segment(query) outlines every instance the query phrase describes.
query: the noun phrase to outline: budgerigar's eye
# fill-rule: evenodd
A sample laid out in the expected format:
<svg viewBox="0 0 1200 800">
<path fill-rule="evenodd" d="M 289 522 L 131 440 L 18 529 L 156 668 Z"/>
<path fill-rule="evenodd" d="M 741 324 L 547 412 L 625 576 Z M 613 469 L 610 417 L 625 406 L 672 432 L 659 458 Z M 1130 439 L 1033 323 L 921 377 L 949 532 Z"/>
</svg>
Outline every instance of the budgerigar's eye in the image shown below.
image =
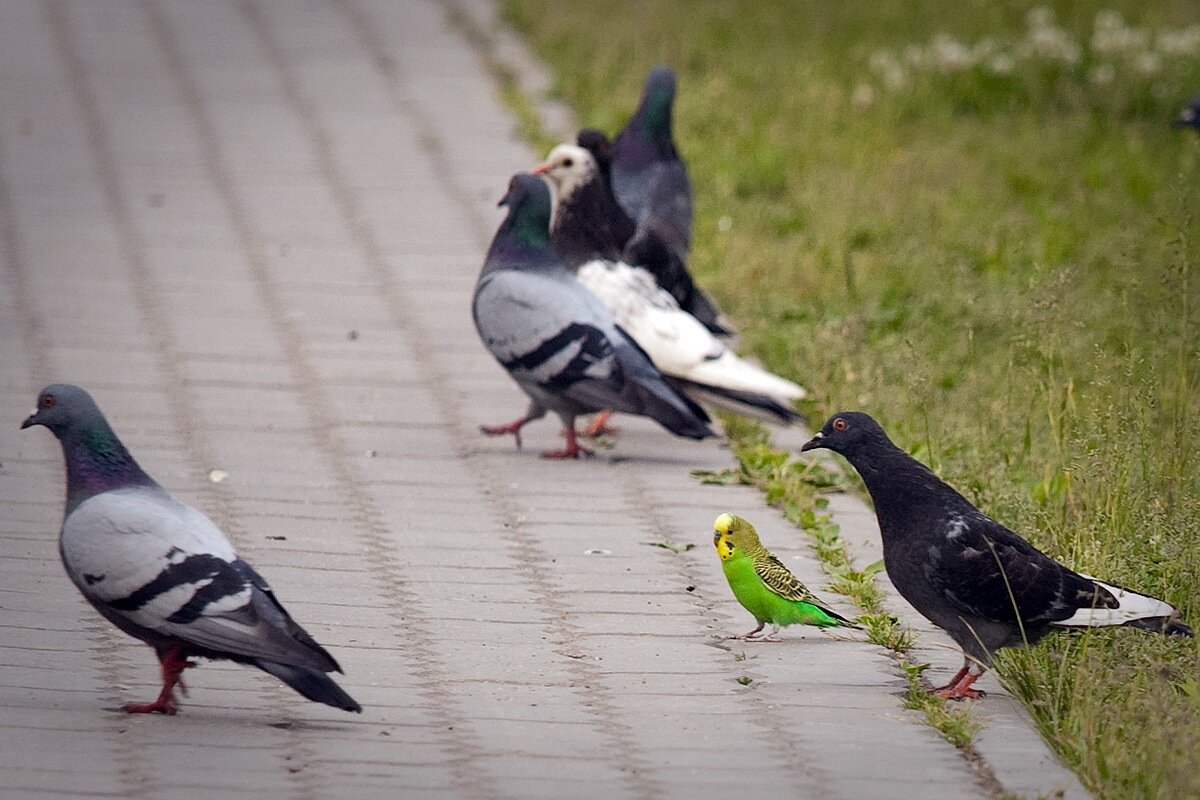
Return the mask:
<svg viewBox="0 0 1200 800">
<path fill-rule="evenodd" d="M 847 429 L 848 425 L 844 418 L 840 418 L 835 419 L 833 423 L 833 429 L 836 431 L 843 431 Z"/>
</svg>

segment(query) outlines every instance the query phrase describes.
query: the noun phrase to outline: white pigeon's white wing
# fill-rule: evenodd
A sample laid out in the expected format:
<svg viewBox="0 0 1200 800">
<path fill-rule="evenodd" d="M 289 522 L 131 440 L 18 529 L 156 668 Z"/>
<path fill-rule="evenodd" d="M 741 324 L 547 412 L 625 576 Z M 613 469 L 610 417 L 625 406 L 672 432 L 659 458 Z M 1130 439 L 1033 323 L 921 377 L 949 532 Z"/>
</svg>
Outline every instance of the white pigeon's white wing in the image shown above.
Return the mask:
<svg viewBox="0 0 1200 800">
<path fill-rule="evenodd" d="M 577 272 L 578 280 L 607 306 L 620 326 L 643 348 L 657 367 L 665 374 L 704 385 L 732 391 L 764 394 L 784 402 L 804 397 L 806 393 L 803 388 L 742 359 L 730 350 L 693 316 L 679 307 L 673 296 L 658 286 L 653 276 L 647 270 L 620 262 L 594 260 L 583 265 Z"/>
</svg>

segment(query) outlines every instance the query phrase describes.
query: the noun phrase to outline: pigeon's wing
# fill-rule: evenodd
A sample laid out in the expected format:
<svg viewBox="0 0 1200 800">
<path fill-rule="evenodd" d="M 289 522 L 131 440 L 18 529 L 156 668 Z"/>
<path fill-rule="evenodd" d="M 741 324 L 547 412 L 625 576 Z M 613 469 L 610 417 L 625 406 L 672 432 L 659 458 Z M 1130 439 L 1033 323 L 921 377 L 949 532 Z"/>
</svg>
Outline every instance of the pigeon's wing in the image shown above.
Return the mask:
<svg viewBox="0 0 1200 800">
<path fill-rule="evenodd" d="M 476 325 L 485 344 L 497 359 L 519 381 L 528 381 L 561 394 L 573 387 L 597 399 L 620 390 L 621 380 L 613 340 L 622 338 L 609 313 L 573 279 L 558 280 L 536 273 L 502 270 L 485 275 L 477 289 L 474 307 Z M 575 386 L 581 382 L 590 382 L 590 386 Z"/>
<path fill-rule="evenodd" d="M 693 215 L 691 187 L 686 168 L 681 160 L 677 159 L 654 166 L 650 176 L 647 203 L 638 222 L 638 227 L 652 228 L 678 258 L 685 263 L 690 247 L 690 238 Z"/>
<path fill-rule="evenodd" d="M 578 280 L 601 300 L 612 313 L 617 322 L 646 352 L 655 365 L 666 374 L 685 376 L 702 363 L 719 358 L 725 351 L 724 345 L 693 316 L 682 310 L 670 294 L 658 286 L 653 276 L 645 270 L 620 262 L 596 260 L 583 265 L 577 273 Z"/>
<path fill-rule="evenodd" d="M 1080 576 L 1039 551 L 1015 533 L 978 511 L 951 515 L 942 533 L 929 545 L 925 567 L 926 578 L 955 609 L 969 615 L 1002 623 L 1042 625 L 1069 618 L 1080 608 L 1109 607 L 1117 602 L 1112 595 L 1092 581 Z"/>
<path fill-rule="evenodd" d="M 328 656 L 320 658 L 320 648 L 286 615 L 263 578 L 238 557 L 223 533 L 204 514 L 169 497 L 164 491 L 135 488 L 102 493 L 83 502 L 65 519 L 59 546 L 68 572 L 87 599 L 106 612 L 124 619 L 136 627 L 220 653 L 243 658 L 263 658 L 283 663 L 326 668 Z"/>
<path fill-rule="evenodd" d="M 754 571 L 769 589 L 776 594 L 786 599 L 798 602 L 816 603 L 815 596 L 799 581 L 775 555 L 767 553 L 753 559 Z"/>
</svg>

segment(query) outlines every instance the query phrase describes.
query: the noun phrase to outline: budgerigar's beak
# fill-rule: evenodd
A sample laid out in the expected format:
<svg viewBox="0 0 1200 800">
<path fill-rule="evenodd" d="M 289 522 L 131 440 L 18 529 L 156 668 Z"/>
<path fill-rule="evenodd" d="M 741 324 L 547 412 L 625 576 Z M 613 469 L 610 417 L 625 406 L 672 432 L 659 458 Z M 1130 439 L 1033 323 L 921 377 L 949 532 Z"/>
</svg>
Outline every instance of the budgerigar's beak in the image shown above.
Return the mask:
<svg viewBox="0 0 1200 800">
<path fill-rule="evenodd" d="M 823 441 L 825 437 L 823 433 L 818 432 L 807 442 L 800 448 L 802 452 L 825 447 Z"/>
</svg>

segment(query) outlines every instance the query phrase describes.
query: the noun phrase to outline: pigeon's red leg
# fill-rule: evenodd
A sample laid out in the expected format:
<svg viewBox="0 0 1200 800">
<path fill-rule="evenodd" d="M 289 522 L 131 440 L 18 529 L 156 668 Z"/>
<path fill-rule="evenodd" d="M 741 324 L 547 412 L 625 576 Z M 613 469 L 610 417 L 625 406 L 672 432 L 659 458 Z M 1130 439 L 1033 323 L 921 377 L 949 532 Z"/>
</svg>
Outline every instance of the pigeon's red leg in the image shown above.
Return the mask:
<svg viewBox="0 0 1200 800">
<path fill-rule="evenodd" d="M 960 682 L 968 671 L 968 666 L 964 665 L 954 676 L 948 683 L 942 686 L 931 689 L 931 692 L 936 693 L 943 692 L 951 689 Z"/>
<path fill-rule="evenodd" d="M 541 454 L 543 458 L 555 459 L 578 458 L 581 454 L 588 456 L 594 455 L 592 451 L 579 445 L 577 441 L 577 436 L 573 424 L 565 429 L 565 435 L 567 440 L 566 447 L 561 450 L 546 451 Z"/>
<path fill-rule="evenodd" d="M 522 445 L 520 433 L 521 428 L 535 418 L 527 415 L 507 424 L 492 426 L 484 425 L 480 427 L 480 431 L 486 435 L 491 436 L 496 436 L 510 434 L 514 435 L 518 449 L 521 449 Z"/>
<path fill-rule="evenodd" d="M 592 438 L 602 435 L 615 435 L 619 430 L 607 425 L 608 420 L 612 417 L 613 412 L 609 409 L 601 412 L 583 430 L 580 435 L 587 437 Z"/>
<path fill-rule="evenodd" d="M 943 699 L 975 699 L 984 695 L 983 691 L 970 688 L 973 683 L 978 679 L 979 675 L 971 674 L 969 669 L 964 676 L 953 685 L 939 690 L 935 690 L 934 694 Z"/>
<path fill-rule="evenodd" d="M 157 653 L 160 661 L 163 688 L 154 702 L 142 704 L 132 703 L 124 705 L 121 709 L 128 713 L 160 713 L 173 715 L 178 711 L 174 696 L 174 689 L 177 684 L 186 692 L 181 676 L 184 669 L 196 666 L 195 662 L 190 661 L 185 658 L 179 646 L 173 646 Z"/>
</svg>

